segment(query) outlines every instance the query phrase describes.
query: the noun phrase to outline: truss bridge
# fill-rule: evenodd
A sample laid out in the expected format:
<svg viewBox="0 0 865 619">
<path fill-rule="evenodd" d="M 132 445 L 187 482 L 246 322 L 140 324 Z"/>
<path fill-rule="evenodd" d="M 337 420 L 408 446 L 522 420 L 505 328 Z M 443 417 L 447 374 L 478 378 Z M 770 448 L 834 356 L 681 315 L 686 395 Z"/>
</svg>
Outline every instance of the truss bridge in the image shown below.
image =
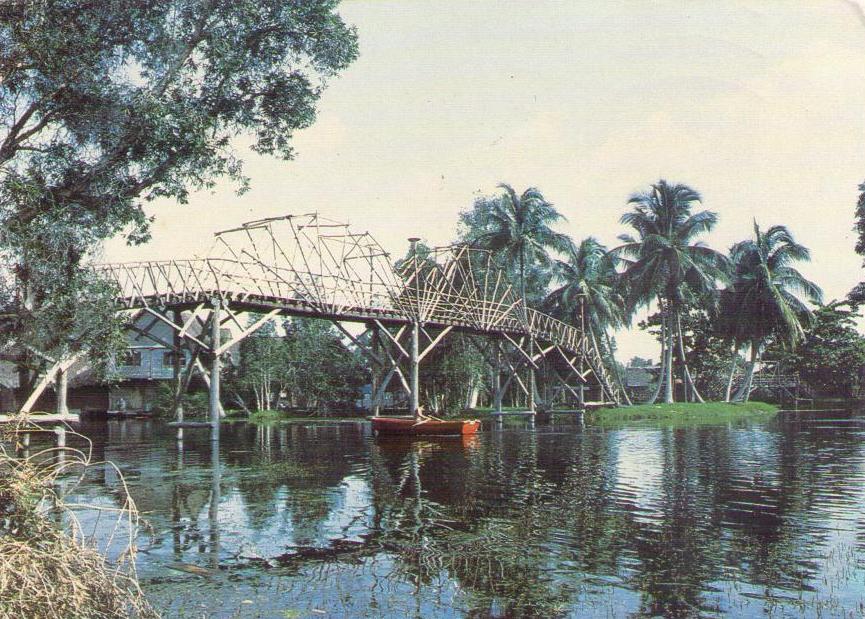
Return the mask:
<svg viewBox="0 0 865 619">
<path fill-rule="evenodd" d="M 471 339 L 492 367 L 495 378 L 495 403 L 500 410 L 503 393 L 514 383 L 532 403 L 535 392 L 524 375 L 545 365 L 565 391 L 582 402 L 586 393 L 603 401 L 618 402 L 620 395 L 603 362 L 594 335 L 588 329 L 570 325 L 524 305 L 514 287 L 488 251 L 464 245 L 428 249 L 413 240 L 406 258 L 396 262 L 368 232 L 357 233 L 348 226 L 313 213 L 261 219 L 216 234 L 214 246 L 204 258 L 104 264 L 93 267 L 103 276 L 117 285 L 121 309 L 149 315 L 172 326 L 176 349 L 185 348 L 192 352 L 188 368 L 180 368 L 179 381 L 196 367 L 209 381 L 218 403 L 219 355 L 265 324 L 282 316 L 304 316 L 331 320 L 367 356 L 373 368 L 373 409 L 377 411 L 392 380 L 407 392 L 412 409 L 419 404 L 418 367 L 429 352 L 452 332 L 465 332 L 485 337 Z M 359 336 L 343 323 L 362 323 L 369 333 Z M 222 327 L 233 321 L 235 335 L 224 339 Z M 202 359 L 212 361 L 209 373 L 203 369 Z M 262 315 L 252 319 L 240 320 L 243 313 Z"/>
</svg>

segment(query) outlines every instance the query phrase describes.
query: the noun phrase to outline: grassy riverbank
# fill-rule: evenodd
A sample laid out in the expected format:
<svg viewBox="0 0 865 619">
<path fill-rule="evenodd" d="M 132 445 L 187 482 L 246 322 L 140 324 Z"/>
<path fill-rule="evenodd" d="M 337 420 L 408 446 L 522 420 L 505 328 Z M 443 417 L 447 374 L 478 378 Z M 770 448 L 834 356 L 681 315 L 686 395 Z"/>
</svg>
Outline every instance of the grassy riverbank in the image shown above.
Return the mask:
<svg viewBox="0 0 865 619">
<path fill-rule="evenodd" d="M 586 421 L 602 425 L 610 425 L 624 423 L 702 424 L 715 424 L 748 419 L 767 419 L 775 415 L 779 409 L 776 405 L 760 402 L 736 403 L 709 402 L 702 403 L 646 404 L 617 408 L 597 409 L 586 414 Z"/>
<path fill-rule="evenodd" d="M 313 414 L 309 412 L 295 411 L 286 411 L 265 410 L 261 411 L 254 411 L 248 414 L 243 411 L 230 411 L 222 422 L 245 421 L 256 423 L 291 422 L 308 422 L 313 421 L 326 422 L 349 421 L 361 421 L 365 419 L 365 415 L 359 415 L 353 416 L 345 413 L 323 414 Z"/>
</svg>

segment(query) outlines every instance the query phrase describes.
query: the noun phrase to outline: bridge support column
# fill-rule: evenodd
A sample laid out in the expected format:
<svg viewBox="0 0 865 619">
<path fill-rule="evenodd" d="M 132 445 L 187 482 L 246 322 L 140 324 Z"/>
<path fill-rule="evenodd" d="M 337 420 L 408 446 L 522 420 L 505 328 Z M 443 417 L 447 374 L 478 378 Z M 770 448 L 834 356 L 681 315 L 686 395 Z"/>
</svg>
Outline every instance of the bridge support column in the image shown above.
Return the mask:
<svg viewBox="0 0 865 619">
<path fill-rule="evenodd" d="M 536 398 L 536 379 L 534 366 L 530 365 L 529 367 L 528 380 L 527 407 L 530 412 L 535 413 L 536 411 L 536 406 L 535 402 Z M 534 358 L 534 339 L 529 336 L 528 349 L 528 354 L 529 358 Z M 532 416 L 532 422 L 534 419 Z"/>
<path fill-rule="evenodd" d="M 416 415 L 419 410 L 419 344 L 420 326 L 418 321 L 413 321 L 411 327 L 410 367 L 410 410 L 411 414 Z"/>
<path fill-rule="evenodd" d="M 376 417 L 380 415 L 381 405 L 381 401 L 377 396 L 382 377 L 382 373 L 377 360 L 381 358 L 380 336 L 377 328 L 374 324 L 369 326 L 371 333 L 371 348 L 373 359 L 371 363 L 370 407 L 371 414 Z"/>
<path fill-rule="evenodd" d="M 494 398 L 493 407 L 496 413 L 502 413 L 502 406 L 503 392 L 501 382 L 501 349 L 497 342 L 497 344 L 493 370 L 493 383 Z M 501 417 L 497 418 L 500 422 Z"/>
<path fill-rule="evenodd" d="M 221 299 L 214 299 L 211 320 L 211 342 L 210 342 L 212 357 L 210 376 L 209 395 L 209 417 L 211 425 L 211 441 L 219 441 L 219 433 L 220 417 L 219 413 L 220 403 L 220 360 L 217 351 L 220 345 Z"/>
<path fill-rule="evenodd" d="M 67 401 L 68 381 L 68 371 L 62 368 L 57 373 L 55 381 L 56 407 L 56 413 L 64 418 L 69 414 Z"/>
<path fill-rule="evenodd" d="M 184 418 L 183 399 L 185 390 L 182 370 L 185 362 L 182 345 L 182 340 L 177 329 L 173 329 L 173 401 L 175 420 L 178 424 L 182 423 Z M 174 310 L 172 313 L 173 322 L 180 328 L 182 328 L 182 318 L 180 310 Z M 183 441 L 184 431 L 182 426 L 178 426 L 176 438 L 179 441 Z"/>
<path fill-rule="evenodd" d="M 59 463 L 63 463 L 66 458 L 66 427 L 59 425 L 52 428 L 55 434 L 56 460 Z"/>
</svg>

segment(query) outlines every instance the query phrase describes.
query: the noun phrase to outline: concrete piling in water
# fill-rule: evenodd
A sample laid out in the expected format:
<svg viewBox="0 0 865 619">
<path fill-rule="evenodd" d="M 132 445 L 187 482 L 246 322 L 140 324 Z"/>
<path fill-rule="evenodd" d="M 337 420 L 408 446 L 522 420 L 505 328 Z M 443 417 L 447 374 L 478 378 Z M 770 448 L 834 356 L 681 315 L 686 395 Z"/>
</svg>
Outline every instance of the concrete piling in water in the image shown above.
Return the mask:
<svg viewBox="0 0 865 619">
<path fill-rule="evenodd" d="M 55 426 L 53 430 L 55 434 L 55 445 L 57 449 L 57 460 L 60 464 L 65 461 L 66 453 L 65 455 L 66 439 L 66 429 L 62 426 Z"/>
</svg>

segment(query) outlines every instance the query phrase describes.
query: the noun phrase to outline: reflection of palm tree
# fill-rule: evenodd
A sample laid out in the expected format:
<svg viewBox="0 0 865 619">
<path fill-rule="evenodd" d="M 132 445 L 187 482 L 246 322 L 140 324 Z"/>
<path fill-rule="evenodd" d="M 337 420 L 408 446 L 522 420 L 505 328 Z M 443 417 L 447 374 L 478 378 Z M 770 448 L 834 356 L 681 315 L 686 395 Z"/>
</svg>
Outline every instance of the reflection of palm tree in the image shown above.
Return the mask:
<svg viewBox="0 0 865 619">
<path fill-rule="evenodd" d="M 734 265 L 734 281 L 722 294 L 722 323 L 737 344 L 748 343 L 750 347 L 750 359 L 745 378 L 734 399 L 747 401 L 750 394 L 754 369 L 766 344 L 770 339 L 790 348 L 794 348 L 803 335 L 802 321 L 810 319 L 810 311 L 801 298 L 814 303 L 821 303 L 822 293 L 819 287 L 805 278 L 792 264 L 811 259 L 808 249 L 796 242 L 785 226 L 773 226 L 763 233 L 755 221 L 754 228 L 755 238 L 740 242 L 731 249 L 731 258 Z"/>
<path fill-rule="evenodd" d="M 706 583 L 715 579 L 721 571 L 715 557 L 721 556 L 718 526 L 705 524 L 700 508 L 711 504 L 705 495 L 711 490 L 694 483 L 692 478 L 696 473 L 692 463 L 700 457 L 696 431 L 688 428 L 663 430 L 661 441 L 663 476 L 661 482 L 662 501 L 652 522 L 643 525 L 633 541 L 644 566 L 639 576 L 640 588 L 644 595 L 643 612 L 650 616 L 692 616 L 701 613 L 718 612 L 715 608 L 707 607 L 703 595 Z"/>
<path fill-rule="evenodd" d="M 696 399 L 701 400 L 689 372 L 685 358 L 680 318 L 682 308 L 688 300 L 698 299 L 715 289 L 715 280 L 726 279 L 727 262 L 725 257 L 696 240 L 699 236 L 712 230 L 717 222 L 716 214 L 708 211 L 692 212 L 693 205 L 700 202 L 700 194 L 683 184 L 671 185 L 661 179 L 647 191 L 633 195 L 629 201 L 633 209 L 622 216 L 621 222 L 635 229 L 637 237 L 626 234 L 619 237 L 625 244 L 613 250 L 614 255 L 627 266 L 622 276 L 630 297 L 631 306 L 646 305 L 657 300 L 662 316 L 662 376 L 652 400 L 657 399 L 661 385 L 665 385 L 665 402 L 674 402 L 673 379 L 673 356 L 674 336 L 678 339 L 679 354 L 681 358 L 686 388 Z"/>
</svg>

